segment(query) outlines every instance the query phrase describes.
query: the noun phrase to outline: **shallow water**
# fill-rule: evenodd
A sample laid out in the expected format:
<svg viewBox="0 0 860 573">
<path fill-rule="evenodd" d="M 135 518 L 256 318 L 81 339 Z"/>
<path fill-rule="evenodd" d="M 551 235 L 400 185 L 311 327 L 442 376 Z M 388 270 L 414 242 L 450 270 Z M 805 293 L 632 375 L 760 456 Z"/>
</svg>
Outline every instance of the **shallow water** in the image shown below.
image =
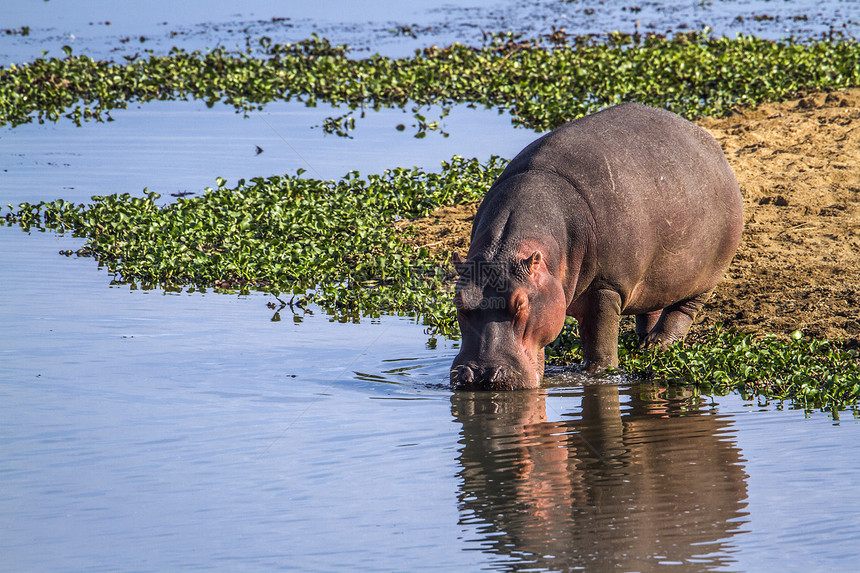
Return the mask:
<svg viewBox="0 0 860 573">
<path fill-rule="evenodd" d="M 353 139 L 325 135 L 319 127 L 325 117 L 346 112 L 325 105 L 310 109 L 297 102 L 272 104 L 246 118 L 224 105 L 209 110 L 203 102 L 155 102 L 111 112 L 114 122 L 88 123 L 79 128 L 69 121 L 0 128 L 0 204 L 59 199 L 88 203 L 91 196 L 119 193 L 140 194 L 145 187 L 171 201 L 171 194 L 187 192 L 199 194 L 207 187 L 214 187 L 216 177 L 224 177 L 231 187 L 241 178 L 290 174 L 304 168 L 306 177 L 335 180 L 356 169 L 364 176 L 391 168 L 417 166 L 429 171 L 438 171 L 442 161 L 449 161 L 454 154 L 486 160 L 493 154 L 511 158 L 537 136 L 532 131 L 512 128 L 509 116 L 457 105 L 442 122 L 443 129 L 450 130 L 448 138 L 434 132 L 422 139 L 415 139 L 411 106 L 406 113 L 399 109 L 382 110 L 357 121 Z M 401 123 L 407 127 L 403 132 L 396 130 Z M 426 116 L 439 112 L 433 107 Z"/>
<path fill-rule="evenodd" d="M 430 338 L 410 319 L 390 316 L 355 324 L 333 322 L 319 310 L 298 314 L 266 308 L 272 296 L 142 290 L 116 284 L 93 260 L 56 254 L 82 245 L 81 239 L 0 228 L 0 571 L 366 570 L 811 571 L 851 570 L 860 556 L 860 460 L 856 455 L 860 424 L 849 412 L 838 419 L 730 397 L 703 398 L 620 380 L 598 383 L 564 371 L 548 377 L 543 390 L 506 394 L 451 393 L 445 383 L 457 342 Z M 69 122 L 0 130 L 0 204 L 125 192 L 200 192 L 219 175 L 229 180 L 309 170 L 308 175 L 334 179 L 355 168 L 366 174 L 401 165 L 433 169 L 452 155 L 510 157 L 535 136 L 491 111 L 456 108 L 445 121 L 449 139 L 432 134 L 420 141 L 394 128 L 412 117 L 392 109 L 360 120 L 353 141 L 325 136 L 315 126 L 332 110 L 277 103 L 245 119 L 228 109 L 182 102 L 161 102 L 114 113 L 115 122 L 74 128 Z M 162 6 L 152 2 L 147 17 L 117 11 L 115 3 L 91 3 L 84 12 L 54 1 L 30 6 L 40 23 L 27 38 L 0 35 L 0 53 L 32 54 L 41 41 L 49 49 L 66 30 L 91 29 L 105 32 L 81 43 L 105 55 L 121 34 L 157 34 Z M 170 11 L 170 28 L 221 31 L 176 36 L 183 45 L 207 47 L 212 38 L 238 38 L 223 22 L 265 20 L 281 14 L 282 4 L 259 2 L 242 9 L 189 3 L 187 12 Z M 414 17 L 379 4 L 368 13 L 340 12 L 344 22 L 296 13 L 307 24 L 356 36 L 394 51 L 434 38 L 432 30 L 416 38 L 384 37 L 378 23 Z M 465 30 L 485 21 L 504 21 L 528 4 L 479 2 L 472 11 L 427 2 L 414 18 L 447 21 L 449 30 Z M 521 25 L 544 29 L 548 10 L 609 9 L 609 3 L 541 3 Z M 706 14 L 773 9 L 770 2 L 713 2 Z M 854 2 L 818 2 L 816 15 L 857 10 Z M 36 21 L 15 19 L 6 4 L 0 8 L 0 28 Z M 640 14 L 668 15 L 667 3 L 642 3 Z M 811 3 L 778 3 L 792 14 Z M 110 26 L 87 25 L 89 18 L 114 18 Z M 376 24 L 357 26 L 365 15 Z M 680 5 L 681 16 L 696 8 Z"/>
</svg>

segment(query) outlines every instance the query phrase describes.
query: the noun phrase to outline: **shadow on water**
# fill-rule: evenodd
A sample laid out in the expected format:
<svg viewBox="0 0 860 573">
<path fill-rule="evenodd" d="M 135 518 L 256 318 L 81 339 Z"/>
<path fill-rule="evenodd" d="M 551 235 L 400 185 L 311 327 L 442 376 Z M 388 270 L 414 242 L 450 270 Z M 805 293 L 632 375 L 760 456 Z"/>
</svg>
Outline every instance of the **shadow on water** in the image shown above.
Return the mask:
<svg viewBox="0 0 860 573">
<path fill-rule="evenodd" d="M 565 401 L 581 398 L 580 411 L 561 415 L 562 421 L 550 421 L 547 410 L 549 393 L 546 389 L 509 393 L 454 393 L 451 399 L 454 418 L 460 425 L 458 510 L 461 524 L 477 535 L 469 541 L 490 556 L 496 570 L 569 570 L 586 567 L 588 571 L 617 570 L 653 571 L 670 564 L 692 566 L 700 570 L 724 569 L 733 563 L 731 539 L 746 521 L 747 476 L 730 418 L 715 411 L 703 398 L 691 396 L 671 397 L 651 386 L 621 386 L 597 383 L 563 391 Z"/>
</svg>

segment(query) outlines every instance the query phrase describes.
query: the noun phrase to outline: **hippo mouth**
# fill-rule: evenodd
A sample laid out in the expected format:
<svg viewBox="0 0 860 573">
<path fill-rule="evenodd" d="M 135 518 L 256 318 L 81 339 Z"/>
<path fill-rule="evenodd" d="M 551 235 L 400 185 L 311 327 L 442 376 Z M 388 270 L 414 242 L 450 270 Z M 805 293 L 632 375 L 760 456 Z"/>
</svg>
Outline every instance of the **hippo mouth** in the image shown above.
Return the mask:
<svg viewBox="0 0 860 573">
<path fill-rule="evenodd" d="M 540 376 L 536 370 L 529 372 L 523 372 L 516 368 L 506 365 L 497 365 L 481 366 L 474 362 L 468 362 L 452 367 L 451 372 L 451 383 L 455 390 L 472 391 L 507 391 L 534 388 L 539 385 Z"/>
</svg>

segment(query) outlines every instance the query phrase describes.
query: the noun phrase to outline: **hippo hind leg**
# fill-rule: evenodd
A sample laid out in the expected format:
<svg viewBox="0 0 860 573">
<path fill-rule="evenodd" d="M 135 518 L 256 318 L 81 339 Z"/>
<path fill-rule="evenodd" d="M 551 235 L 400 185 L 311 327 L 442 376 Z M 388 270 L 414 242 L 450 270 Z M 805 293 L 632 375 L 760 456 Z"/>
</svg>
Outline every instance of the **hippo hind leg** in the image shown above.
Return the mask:
<svg viewBox="0 0 860 573">
<path fill-rule="evenodd" d="M 635 331 L 638 337 L 639 343 L 643 344 L 646 338 L 656 325 L 662 313 L 663 309 L 659 309 L 648 313 L 639 314 L 635 315 Z"/>
<path fill-rule="evenodd" d="M 645 348 L 657 346 L 663 347 L 668 346 L 683 339 L 688 332 L 696 315 L 710 296 L 711 291 L 674 304 L 663 309 L 655 323 L 641 342 L 641 346 Z M 641 334 L 639 329 L 641 316 L 647 317 L 642 320 L 644 329 L 646 320 L 651 320 L 653 312 L 646 315 L 637 315 L 637 334 Z"/>
</svg>

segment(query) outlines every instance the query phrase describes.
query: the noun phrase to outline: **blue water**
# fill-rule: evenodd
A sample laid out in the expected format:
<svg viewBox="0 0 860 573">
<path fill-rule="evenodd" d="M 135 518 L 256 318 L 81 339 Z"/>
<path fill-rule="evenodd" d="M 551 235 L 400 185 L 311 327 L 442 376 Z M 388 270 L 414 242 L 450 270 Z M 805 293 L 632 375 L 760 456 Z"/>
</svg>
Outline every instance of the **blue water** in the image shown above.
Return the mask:
<svg viewBox="0 0 860 573">
<path fill-rule="evenodd" d="M 526 129 L 512 129 L 509 116 L 461 106 L 453 109 L 442 125 L 456 127 L 447 138 L 433 132 L 424 139 L 415 139 L 412 114 L 396 109 L 371 113 L 358 121 L 354 139 L 325 135 L 319 127 L 325 117 L 344 112 L 325 105 L 309 109 L 298 103 L 275 103 L 244 118 L 226 106 L 208 109 L 203 102 L 155 102 L 112 112 L 113 122 L 87 123 L 78 129 L 71 121 L 25 124 L 15 128 L 0 128 L 0 204 L 61 198 L 86 203 L 93 194 L 140 193 L 145 187 L 170 199 L 170 194 L 188 192 L 200 194 L 207 186 L 215 187 L 215 177 L 223 177 L 233 186 L 239 179 L 307 171 L 305 176 L 320 179 L 338 179 L 354 169 L 366 175 L 401 166 L 438 171 L 442 163 L 457 154 L 487 160 L 492 154 L 511 157 L 536 137 Z M 402 132 L 395 128 L 402 123 L 409 129 Z"/>
<path fill-rule="evenodd" d="M 431 339 L 411 320 L 389 316 L 359 324 L 333 323 L 321 312 L 273 315 L 266 294 L 164 293 L 113 286 L 91 260 L 61 257 L 55 252 L 76 245 L 74 239 L 2 228 L 3 253 L 0 400 L 0 488 L 0 571 L 315 570 L 566 570 L 656 570 L 675 562 L 681 570 L 746 571 L 841 571 L 856 562 L 860 536 L 857 442 L 860 425 L 850 414 L 843 420 L 729 398 L 702 398 L 620 383 L 588 384 L 573 373 L 551 376 L 544 391 L 503 394 L 453 394 L 444 386 L 456 343 Z"/>
<path fill-rule="evenodd" d="M 388 316 L 355 324 L 334 322 L 323 313 L 270 309 L 271 295 L 137 289 L 116 283 L 93 259 L 60 256 L 57 251 L 81 247 L 82 239 L 1 227 L 0 249 L 0 571 L 390 571 L 565 570 L 610 571 L 851 571 L 860 556 L 860 460 L 856 454 L 860 425 L 850 411 L 837 419 L 737 397 L 697 397 L 688 392 L 636 386 L 622 379 L 597 384 L 572 373 L 556 373 L 540 391 L 493 395 L 453 393 L 445 385 L 457 342 L 431 338 L 411 319 Z M 332 109 L 279 103 L 245 119 L 228 109 L 183 102 L 160 102 L 113 113 L 116 122 L 75 127 L 68 122 L 0 130 L 0 204 L 55 198 L 86 202 L 91 195 L 119 192 L 199 193 L 219 176 L 235 180 L 308 170 L 307 177 L 336 178 L 355 168 L 365 175 L 401 165 L 435 169 L 452 155 L 510 157 L 536 136 L 492 111 L 456 109 L 444 120 L 449 139 L 432 133 L 420 141 L 394 128 L 412 117 L 397 110 L 367 115 L 351 140 L 325 136 L 315 128 Z M 0 6 L 0 29 L 31 25 L 31 36 L 0 34 L 0 54 L 24 62 L 75 37 L 75 50 L 108 58 L 142 46 L 118 41 L 128 35 L 152 35 L 144 44 L 162 50 L 172 42 L 194 49 L 243 40 L 238 23 L 269 29 L 273 17 L 292 17 L 294 40 L 316 30 L 393 53 L 450 36 L 480 37 L 479 27 L 500 22 L 525 30 L 546 29 L 565 13 L 581 32 L 613 15 L 618 26 L 666 27 L 699 26 L 699 16 L 729 34 L 736 14 L 776 34 L 793 27 L 818 34 L 832 22 L 856 27 L 857 2 L 784 2 L 642 3 L 639 13 L 588 0 L 569 3 L 474 2 L 474 9 L 429 2 L 420 5 L 335 3 L 147 4 L 130 10 L 115 3 L 18 2 Z M 413 38 L 390 34 L 391 21 L 432 27 Z M 779 20 L 756 23 L 748 14 L 779 11 Z"/>
</svg>

